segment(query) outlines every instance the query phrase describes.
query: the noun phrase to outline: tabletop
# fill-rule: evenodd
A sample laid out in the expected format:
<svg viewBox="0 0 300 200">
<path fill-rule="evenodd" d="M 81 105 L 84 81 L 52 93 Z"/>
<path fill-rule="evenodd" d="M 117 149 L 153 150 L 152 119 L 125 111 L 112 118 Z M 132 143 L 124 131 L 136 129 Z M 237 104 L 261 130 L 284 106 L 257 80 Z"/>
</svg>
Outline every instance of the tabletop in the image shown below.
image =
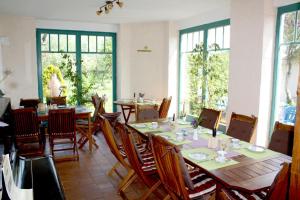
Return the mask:
<svg viewBox="0 0 300 200">
<path fill-rule="evenodd" d="M 136 100 L 132 99 L 120 99 L 113 102 L 113 103 L 117 105 L 126 106 L 144 105 L 157 105 L 159 104 L 156 100 L 146 99 L 145 98 L 144 102 L 137 102 Z"/>
<path fill-rule="evenodd" d="M 181 147 L 181 151 L 187 163 L 202 168 L 220 184 L 226 187 L 233 186 L 239 186 L 250 192 L 255 192 L 270 186 L 274 180 L 275 176 L 280 171 L 282 162 L 291 162 L 291 157 L 265 148 L 262 152 L 254 152 L 251 150 L 252 144 L 240 141 L 238 147 L 233 147 L 231 141 L 232 137 L 226 135 L 218 131 L 216 138 L 220 141 L 227 141 L 226 158 L 226 162 L 219 162 L 216 160 L 217 156 L 217 149 L 208 148 L 208 143 L 212 135 L 212 131 L 204 128 L 193 129 L 190 123 L 182 121 L 173 122 L 169 122 L 166 120 L 159 120 L 158 124 L 150 122 L 142 123 L 131 123 L 126 125 L 144 137 L 148 137 L 151 134 L 159 135 L 165 138 L 172 143 Z M 197 155 L 206 155 L 206 160 L 198 160 L 194 157 Z"/>
<path fill-rule="evenodd" d="M 90 115 L 93 111 L 88 108 L 87 108 L 83 106 L 62 106 L 64 107 L 59 107 L 56 109 L 62 109 L 75 108 L 75 117 L 78 118 L 82 118 L 80 117 L 86 118 L 84 117 L 89 117 Z M 38 110 L 38 113 L 37 111 L 38 117 L 40 120 L 44 120 L 48 118 L 48 109 L 44 112 L 39 112 Z"/>
</svg>

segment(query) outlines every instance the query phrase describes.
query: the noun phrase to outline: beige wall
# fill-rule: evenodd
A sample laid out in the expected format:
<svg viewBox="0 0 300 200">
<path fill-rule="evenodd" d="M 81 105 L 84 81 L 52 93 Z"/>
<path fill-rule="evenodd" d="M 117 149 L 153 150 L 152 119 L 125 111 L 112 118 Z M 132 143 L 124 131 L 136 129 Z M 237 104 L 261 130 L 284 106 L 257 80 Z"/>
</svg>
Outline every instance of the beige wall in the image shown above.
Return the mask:
<svg viewBox="0 0 300 200">
<path fill-rule="evenodd" d="M 160 99 L 168 95 L 168 69 L 169 57 L 168 52 L 169 36 L 169 26 L 167 22 L 159 22 L 155 23 L 144 23 L 122 24 L 120 27 L 118 34 L 118 71 L 117 75 L 118 85 L 118 98 L 132 98 L 134 93 L 138 93 L 140 92 L 145 93 L 145 98 L 153 98 Z M 153 52 L 137 52 L 137 50 L 145 48 L 143 47 L 146 46 Z"/>
<path fill-rule="evenodd" d="M 231 47 L 230 58 L 229 81 L 229 98 L 228 113 L 235 112 L 248 115 L 254 115 L 258 117 L 257 136 L 256 142 L 261 145 L 265 145 L 268 138 L 268 133 L 271 103 L 272 79 L 274 41 L 275 35 L 275 8 L 273 5 L 271 0 L 254 0 L 250 1 L 246 0 L 231 0 Z M 230 115 L 226 116 L 229 122 Z"/>
<path fill-rule="evenodd" d="M 19 102 L 20 98 L 33 98 L 38 97 L 37 70 L 36 54 L 35 27 L 36 27 L 34 19 L 25 17 L 5 16 L 0 16 L 0 36 L 4 36 L 8 38 L 10 44 L 1 46 L 2 50 L 2 59 L 3 67 L 1 70 L 1 74 L 4 70 L 8 69 L 12 71 L 12 73 L 0 86 L 6 95 L 11 98 L 13 106 L 17 106 Z"/>
</svg>

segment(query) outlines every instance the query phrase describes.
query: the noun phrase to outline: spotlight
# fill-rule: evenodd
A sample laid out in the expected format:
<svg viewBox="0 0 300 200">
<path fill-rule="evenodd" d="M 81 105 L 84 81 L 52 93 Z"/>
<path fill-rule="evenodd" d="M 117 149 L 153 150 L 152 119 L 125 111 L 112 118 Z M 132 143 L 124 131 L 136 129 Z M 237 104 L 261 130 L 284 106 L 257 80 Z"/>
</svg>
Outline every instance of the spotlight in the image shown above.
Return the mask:
<svg viewBox="0 0 300 200">
<path fill-rule="evenodd" d="M 107 6 L 105 6 L 105 13 L 108 14 L 109 12 L 109 10 Z"/>
<path fill-rule="evenodd" d="M 110 1 L 106 1 L 105 5 L 101 6 L 97 12 L 96 10 L 96 14 L 99 16 L 104 12 L 106 14 L 108 14 L 110 11 L 111 10 L 113 9 L 114 5 L 115 2 L 117 4 L 119 8 L 122 8 L 124 4 L 124 3 L 120 1 L 122 0 L 108 0 Z"/>
<path fill-rule="evenodd" d="M 124 4 L 125 3 L 121 2 L 119 0 L 115 3 L 121 8 L 122 8 Z"/>
<path fill-rule="evenodd" d="M 96 11 L 96 13 L 99 17 L 101 15 L 103 11 L 101 10 L 103 9 L 98 9 L 100 10 Z"/>
</svg>

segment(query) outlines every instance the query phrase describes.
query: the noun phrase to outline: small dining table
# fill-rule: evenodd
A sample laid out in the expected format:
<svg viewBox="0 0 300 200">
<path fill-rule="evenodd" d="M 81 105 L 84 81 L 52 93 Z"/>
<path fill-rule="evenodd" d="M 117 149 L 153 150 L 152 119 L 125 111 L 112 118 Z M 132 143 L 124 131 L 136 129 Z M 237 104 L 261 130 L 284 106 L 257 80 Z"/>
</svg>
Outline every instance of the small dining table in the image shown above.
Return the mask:
<svg viewBox="0 0 300 200">
<path fill-rule="evenodd" d="M 57 109 L 75 108 L 75 116 L 76 120 L 81 119 L 87 120 L 88 122 L 88 131 L 87 135 L 88 141 L 88 147 L 90 152 L 92 152 L 92 148 L 95 143 L 95 142 L 93 139 L 91 130 L 92 130 L 91 114 L 93 111 L 83 106 L 76 106 L 78 107 L 72 106 L 64 106 L 56 108 Z M 47 121 L 48 119 L 48 110 L 44 111 L 46 112 L 39 112 L 38 110 L 38 117 L 39 121 Z"/>
<path fill-rule="evenodd" d="M 216 138 L 220 141 L 228 141 L 226 159 L 221 162 L 217 160 L 217 149 L 208 148 L 208 144 L 209 138 L 212 138 L 212 131 L 204 128 L 193 129 L 190 123 L 184 121 L 170 122 L 166 120 L 157 120 L 158 124 L 158 127 L 154 126 L 151 122 L 141 123 L 131 123 L 127 124 L 128 127 L 143 137 L 148 138 L 150 134 L 159 135 L 165 138 L 173 144 L 180 146 L 182 155 L 188 164 L 201 168 L 217 182 L 217 190 L 223 187 L 229 187 L 236 186 L 241 187 L 248 192 L 256 192 L 261 191 L 269 187 L 273 182 L 275 177 L 280 170 L 283 162 L 291 163 L 291 157 L 265 148 L 258 152 L 252 150 L 255 146 L 247 142 L 240 141 L 238 146 L 233 147 L 232 138 L 218 131 Z M 194 157 L 195 153 L 205 154 L 207 158 L 203 160 L 198 160 Z M 178 135 L 183 135 L 183 139 L 182 137 L 178 141 Z"/>
<path fill-rule="evenodd" d="M 125 123 L 127 124 L 129 120 L 132 113 L 136 113 L 135 112 L 136 105 L 149 105 L 158 106 L 159 104 L 154 100 L 146 99 L 142 102 L 137 102 L 136 100 L 132 99 L 122 99 L 112 102 L 116 105 L 119 105 L 121 108 Z M 126 115 L 126 111 L 128 111 L 127 113 Z"/>
</svg>

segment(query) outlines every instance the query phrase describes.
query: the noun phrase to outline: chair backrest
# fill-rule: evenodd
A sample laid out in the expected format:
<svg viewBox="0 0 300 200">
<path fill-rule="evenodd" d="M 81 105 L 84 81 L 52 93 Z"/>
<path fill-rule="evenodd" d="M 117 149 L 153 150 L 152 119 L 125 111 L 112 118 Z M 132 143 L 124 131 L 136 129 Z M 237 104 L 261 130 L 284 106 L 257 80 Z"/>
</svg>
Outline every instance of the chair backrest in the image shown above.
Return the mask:
<svg viewBox="0 0 300 200">
<path fill-rule="evenodd" d="M 99 95 L 96 93 L 92 96 L 91 97 L 93 106 L 94 106 L 95 109 L 98 102 L 100 99 Z"/>
<path fill-rule="evenodd" d="M 40 103 L 40 100 L 38 99 L 25 99 L 21 98 L 20 100 L 20 104 L 19 105 L 24 107 L 25 108 L 37 108 L 39 103 Z"/>
<path fill-rule="evenodd" d="M 289 192 L 289 188 L 291 165 L 290 163 L 283 163 L 282 166 L 282 168 L 276 176 L 272 185 L 271 186 L 269 191 L 266 197 L 266 199 L 272 200 L 283 199 L 288 199 Z"/>
<path fill-rule="evenodd" d="M 153 180 L 146 175 L 142 168 L 142 164 L 138 156 L 136 147 L 134 145 L 134 138 L 131 132 L 123 125 L 119 123 L 117 123 L 117 128 L 118 126 L 119 133 L 122 143 L 122 144 L 127 156 L 127 158 L 132 168 L 147 186 L 152 186 L 153 182 Z"/>
<path fill-rule="evenodd" d="M 149 105 L 136 105 L 136 121 L 139 122 L 154 120 L 158 119 L 159 117 L 159 113 L 155 106 Z"/>
<path fill-rule="evenodd" d="M 206 128 L 211 129 L 217 129 L 218 127 L 222 112 L 217 110 L 205 108 L 203 108 L 201 113 L 199 117 L 199 125 Z"/>
<path fill-rule="evenodd" d="M 53 104 L 62 105 L 66 105 L 66 96 L 60 96 L 56 97 L 47 97 L 47 103 L 48 105 Z"/>
<path fill-rule="evenodd" d="M 268 148 L 274 151 L 276 151 L 287 155 L 292 156 L 293 143 L 294 135 L 294 126 L 290 125 L 283 124 L 279 122 L 276 122 L 274 128 L 269 146 Z"/>
<path fill-rule="evenodd" d="M 169 109 L 170 107 L 171 102 L 172 98 L 172 96 L 168 97 L 170 98 L 164 98 L 160 106 L 159 111 L 159 118 L 167 118 Z"/>
<path fill-rule="evenodd" d="M 108 120 L 102 116 L 100 116 L 102 127 L 103 134 L 107 144 L 108 145 L 110 150 L 118 161 L 126 168 L 130 168 L 129 164 L 125 161 L 123 157 L 120 153 L 120 151 L 117 144 L 115 137 L 114 139 L 114 134 L 112 130 L 112 128 Z M 121 131 L 117 126 L 116 129 L 118 132 Z"/>
<path fill-rule="evenodd" d="M 184 161 L 179 149 L 179 148 L 169 142 L 162 137 L 158 136 L 151 135 L 150 137 L 151 145 L 156 163 L 157 168 L 160 178 L 166 189 L 170 194 L 170 192 L 183 199 L 189 199 L 187 191 L 186 186 L 190 188 L 190 189 L 194 189 L 192 184 L 191 179 Z"/>
<path fill-rule="evenodd" d="M 97 121 L 97 120 L 101 114 L 102 115 L 104 112 L 105 114 L 104 105 L 104 100 L 101 98 L 99 98 L 97 102 L 96 100 L 96 104 L 94 112 L 92 117 L 92 121 Z"/>
<path fill-rule="evenodd" d="M 16 136 L 16 137 L 30 135 L 39 133 L 39 127 L 37 114 L 35 108 L 25 108 L 23 109 L 18 109 L 11 111 L 13 112 L 14 126 L 14 132 Z"/>
<path fill-rule="evenodd" d="M 49 110 L 48 125 L 48 132 L 51 136 L 53 134 L 60 135 L 68 134 L 72 133 L 76 134 L 76 130 L 75 113 L 75 109 L 73 108 L 71 109 L 53 109 Z"/>
<path fill-rule="evenodd" d="M 231 116 L 231 118 L 229 126 L 227 130 L 227 135 L 231 136 L 238 139 L 248 142 L 250 142 L 251 139 L 253 135 L 256 125 L 257 121 L 257 117 L 253 116 L 249 116 L 238 114 L 237 114 L 233 112 Z"/>
</svg>

